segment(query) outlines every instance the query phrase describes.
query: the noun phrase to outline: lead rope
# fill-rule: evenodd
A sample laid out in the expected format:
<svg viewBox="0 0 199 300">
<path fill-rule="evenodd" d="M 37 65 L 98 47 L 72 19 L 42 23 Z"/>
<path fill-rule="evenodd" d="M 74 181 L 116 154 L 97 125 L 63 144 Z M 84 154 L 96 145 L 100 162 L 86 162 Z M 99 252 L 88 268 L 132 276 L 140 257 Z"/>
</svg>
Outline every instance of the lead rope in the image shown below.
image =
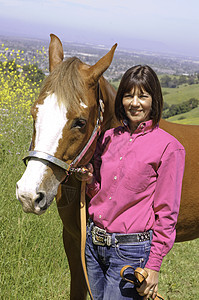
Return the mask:
<svg viewBox="0 0 199 300">
<path fill-rule="evenodd" d="M 82 266 L 84 274 L 87 287 L 91 300 L 94 300 L 91 290 L 88 278 L 88 275 L 86 266 L 85 255 L 86 235 L 86 225 L 87 221 L 86 214 L 86 201 L 85 197 L 86 191 L 86 181 L 82 181 L 81 184 L 81 188 L 80 207 L 80 213 L 81 233 L 81 258 Z M 100 97 L 100 88 L 98 84 L 98 90 L 99 96 L 98 94 L 100 110 L 99 111 L 99 123 L 100 121 L 99 127 L 100 130 L 101 128 L 100 124 L 103 122 L 104 104 Z"/>
<path fill-rule="evenodd" d="M 82 266 L 86 282 L 89 294 L 91 299 L 94 300 L 92 295 L 87 273 L 85 257 L 85 253 L 86 235 L 86 201 L 85 197 L 86 185 L 86 181 L 82 181 L 81 184 L 81 188 L 80 207 L 80 213 L 81 231 L 81 258 Z"/>
</svg>

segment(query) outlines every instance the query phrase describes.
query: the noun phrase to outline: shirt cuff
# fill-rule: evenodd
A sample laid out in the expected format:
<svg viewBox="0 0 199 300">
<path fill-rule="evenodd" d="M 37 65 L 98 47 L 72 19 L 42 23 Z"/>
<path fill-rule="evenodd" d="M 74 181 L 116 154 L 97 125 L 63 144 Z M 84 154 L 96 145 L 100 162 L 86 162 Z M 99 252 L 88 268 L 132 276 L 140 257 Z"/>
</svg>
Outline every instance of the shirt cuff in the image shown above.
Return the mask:
<svg viewBox="0 0 199 300">
<path fill-rule="evenodd" d="M 98 183 L 94 180 L 93 179 L 93 183 L 89 184 L 86 185 L 86 194 L 91 198 L 93 198 L 97 193 L 99 190 L 99 183 Z"/>
<path fill-rule="evenodd" d="M 146 268 L 157 271 L 158 273 L 160 270 L 163 259 L 162 257 L 150 255 L 148 260 L 145 266 Z"/>
</svg>

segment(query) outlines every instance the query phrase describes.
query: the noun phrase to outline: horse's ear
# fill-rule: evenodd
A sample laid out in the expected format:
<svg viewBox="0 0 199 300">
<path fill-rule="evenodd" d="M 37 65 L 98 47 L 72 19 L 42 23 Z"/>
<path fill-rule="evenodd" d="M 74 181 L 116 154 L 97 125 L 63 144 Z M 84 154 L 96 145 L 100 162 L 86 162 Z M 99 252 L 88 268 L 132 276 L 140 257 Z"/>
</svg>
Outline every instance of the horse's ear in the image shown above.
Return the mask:
<svg viewBox="0 0 199 300">
<path fill-rule="evenodd" d="M 117 46 L 117 44 L 115 44 L 108 53 L 104 56 L 94 65 L 90 67 L 88 71 L 89 73 L 89 77 L 91 81 L 91 83 L 96 83 L 99 79 L 102 74 L 107 70 L 111 63 L 114 55 L 115 50 Z"/>
<path fill-rule="evenodd" d="M 62 62 L 64 57 L 63 48 L 62 44 L 60 40 L 56 35 L 52 34 L 50 34 L 51 39 L 49 47 L 49 71 L 52 72 L 52 71 L 58 64 Z"/>
</svg>

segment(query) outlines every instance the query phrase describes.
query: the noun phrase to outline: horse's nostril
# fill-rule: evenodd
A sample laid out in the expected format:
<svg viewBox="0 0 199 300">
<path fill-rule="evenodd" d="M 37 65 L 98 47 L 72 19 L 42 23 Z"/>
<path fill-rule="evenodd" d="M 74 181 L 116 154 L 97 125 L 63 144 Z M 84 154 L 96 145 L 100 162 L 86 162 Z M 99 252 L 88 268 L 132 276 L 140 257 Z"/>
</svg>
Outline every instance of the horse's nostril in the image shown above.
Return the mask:
<svg viewBox="0 0 199 300">
<path fill-rule="evenodd" d="M 39 206 L 38 207 L 43 210 L 47 209 L 47 204 L 46 197 L 44 192 L 40 192 L 39 191 L 38 196 L 35 200 L 35 206 Z"/>
</svg>

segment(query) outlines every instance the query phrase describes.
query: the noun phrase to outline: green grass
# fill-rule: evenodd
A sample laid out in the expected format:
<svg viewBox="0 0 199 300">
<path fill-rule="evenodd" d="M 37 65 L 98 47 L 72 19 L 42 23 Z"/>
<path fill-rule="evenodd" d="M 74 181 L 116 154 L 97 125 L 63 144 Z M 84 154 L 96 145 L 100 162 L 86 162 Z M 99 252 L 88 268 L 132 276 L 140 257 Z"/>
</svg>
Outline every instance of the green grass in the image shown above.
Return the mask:
<svg viewBox="0 0 199 300">
<path fill-rule="evenodd" d="M 17 77 L 16 71 L 12 70 L 8 77 L 3 65 L 0 69 L 0 154 L 0 261 L 0 299 L 4 300 L 51 299 L 69 299 L 69 285 L 70 277 L 67 260 L 64 251 L 62 240 L 62 226 L 55 203 L 50 208 L 45 215 L 39 217 L 35 215 L 25 214 L 22 210 L 21 204 L 16 200 L 15 191 L 16 182 L 19 180 L 25 169 L 22 159 L 23 155 L 29 147 L 32 133 L 32 122 L 29 111 L 33 100 L 37 97 L 39 86 L 33 84 L 31 81 L 25 80 L 23 76 Z"/>
<path fill-rule="evenodd" d="M 199 107 L 196 108 L 186 113 L 177 115 L 169 118 L 166 120 L 173 122 L 181 124 L 194 125 L 199 125 Z"/>
<path fill-rule="evenodd" d="M 190 98 L 194 98 L 199 99 L 199 84 L 196 84 L 192 85 L 182 85 L 177 88 L 164 88 L 162 89 L 164 97 L 164 101 L 168 103 L 169 105 L 173 104 L 177 104 L 190 99 Z M 165 91 L 167 94 L 164 95 Z"/>
<path fill-rule="evenodd" d="M 67 261 L 62 243 L 62 226 L 55 203 L 50 208 L 45 214 L 39 217 L 35 215 L 25 214 L 22 210 L 21 204 L 16 200 L 15 193 L 15 189 L 16 183 L 24 172 L 25 168 L 21 159 L 25 151 L 29 146 L 30 138 L 32 129 L 30 123 L 25 127 L 26 123 L 17 126 L 18 119 L 16 117 L 16 127 L 18 127 L 18 132 L 11 131 L 1 137 L 1 157 L 0 155 L 1 166 L 0 170 L 1 174 L 0 223 L 0 299 L 25 299 L 69 299 L 69 282 L 70 278 Z"/>
<path fill-rule="evenodd" d="M 176 243 L 172 249 L 167 255 L 163 261 L 160 273 L 159 291 L 165 299 L 172 300 L 183 300 L 181 299 L 190 300 L 194 300 L 199 299 L 198 271 L 199 267 L 199 254 L 198 250 L 199 244 L 199 239 L 195 240 L 181 243 Z"/>
</svg>

